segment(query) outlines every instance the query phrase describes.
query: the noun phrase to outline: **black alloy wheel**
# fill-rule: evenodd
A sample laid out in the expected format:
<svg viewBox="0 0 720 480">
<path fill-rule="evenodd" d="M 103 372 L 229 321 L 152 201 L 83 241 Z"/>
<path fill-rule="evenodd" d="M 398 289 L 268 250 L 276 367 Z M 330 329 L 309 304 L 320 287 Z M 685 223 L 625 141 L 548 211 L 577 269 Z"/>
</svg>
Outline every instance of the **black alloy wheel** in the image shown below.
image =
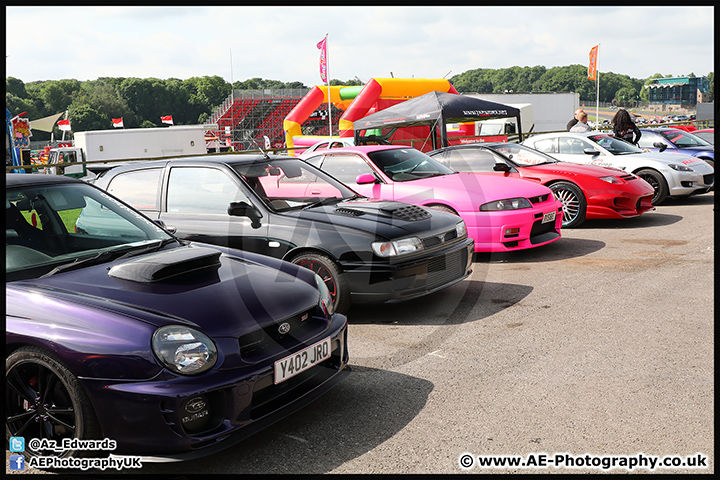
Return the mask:
<svg viewBox="0 0 720 480">
<path fill-rule="evenodd" d="M 656 171 L 651 169 L 642 169 L 635 173 L 639 177 L 649 183 L 654 188 L 654 194 L 652 200 L 652 205 L 657 205 L 662 203 L 667 199 L 669 191 L 667 183 L 663 175 Z"/>
<path fill-rule="evenodd" d="M 6 422 L 6 437 L 24 437 L 26 441 L 25 455 L 34 456 L 55 456 L 60 457 L 79 456 L 84 453 L 71 450 L 59 452 L 38 447 L 32 440 L 54 440 L 59 448 L 64 438 L 88 439 L 99 438 L 99 427 L 95 419 L 91 404 L 76 376 L 54 356 L 36 347 L 22 347 L 6 358 L 6 387 L 5 400 Z"/>
</svg>

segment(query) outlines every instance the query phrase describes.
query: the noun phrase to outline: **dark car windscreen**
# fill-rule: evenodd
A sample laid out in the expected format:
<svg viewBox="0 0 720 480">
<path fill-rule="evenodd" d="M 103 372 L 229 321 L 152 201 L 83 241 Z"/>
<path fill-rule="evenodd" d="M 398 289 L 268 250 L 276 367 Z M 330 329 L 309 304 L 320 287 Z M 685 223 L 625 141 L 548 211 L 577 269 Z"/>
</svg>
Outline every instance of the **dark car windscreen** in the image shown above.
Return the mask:
<svg viewBox="0 0 720 480">
<path fill-rule="evenodd" d="M 519 166 L 529 166 L 558 163 L 557 160 L 550 156 L 537 150 L 519 144 L 503 143 L 504 144 L 488 146 L 488 148 L 503 155 Z"/>
<path fill-rule="evenodd" d="M 626 141 L 614 137 L 609 135 L 594 135 L 587 137 L 591 140 L 607 150 L 614 155 L 632 154 L 643 153 L 643 150 Z"/>
<path fill-rule="evenodd" d="M 233 168 L 266 205 L 278 211 L 308 206 L 324 200 L 334 199 L 341 200 L 354 197 L 358 194 L 324 172 L 309 164 L 299 159 L 277 159 L 250 163 L 234 164 Z"/>
<path fill-rule="evenodd" d="M 693 134 L 688 132 L 678 130 L 676 131 L 668 131 L 663 135 L 678 148 L 684 148 L 703 147 L 712 146 L 712 144 Z"/>
<path fill-rule="evenodd" d="M 393 181 L 401 182 L 436 176 L 452 174 L 457 172 L 439 162 L 431 157 L 413 148 L 404 148 L 402 149 L 391 149 L 379 150 L 368 153 L 368 156 L 378 168 Z"/>
<path fill-rule="evenodd" d="M 62 264 L 75 264 L 93 257 L 107 261 L 114 255 L 153 245 L 161 246 L 164 241 L 174 239 L 157 225 L 100 190 L 80 182 L 67 184 L 14 186 L 6 190 L 6 278 L 30 278 L 46 273 L 42 268 L 54 268 Z"/>
</svg>

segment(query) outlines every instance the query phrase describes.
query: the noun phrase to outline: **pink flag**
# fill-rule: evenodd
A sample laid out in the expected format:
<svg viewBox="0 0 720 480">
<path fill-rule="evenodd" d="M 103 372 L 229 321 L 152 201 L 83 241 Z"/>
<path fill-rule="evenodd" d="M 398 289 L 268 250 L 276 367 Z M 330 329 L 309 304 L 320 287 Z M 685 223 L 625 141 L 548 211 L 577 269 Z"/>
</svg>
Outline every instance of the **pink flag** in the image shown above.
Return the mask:
<svg viewBox="0 0 720 480">
<path fill-rule="evenodd" d="M 124 125 L 122 117 L 117 119 L 115 118 L 112 119 L 113 126 L 116 128 L 124 128 Z"/>
<path fill-rule="evenodd" d="M 161 119 L 162 123 L 166 123 L 172 125 L 174 125 L 173 120 L 171 115 L 167 115 L 169 116 L 161 116 Z"/>
<path fill-rule="evenodd" d="M 65 119 L 67 120 L 61 120 L 57 122 L 58 126 L 61 131 L 71 131 L 71 127 L 69 119 Z"/>
<path fill-rule="evenodd" d="M 317 44 L 317 48 L 321 50 L 319 66 L 320 76 L 323 82 L 327 84 L 327 48 L 326 44 L 327 40 L 326 36 L 322 41 Z"/>
</svg>

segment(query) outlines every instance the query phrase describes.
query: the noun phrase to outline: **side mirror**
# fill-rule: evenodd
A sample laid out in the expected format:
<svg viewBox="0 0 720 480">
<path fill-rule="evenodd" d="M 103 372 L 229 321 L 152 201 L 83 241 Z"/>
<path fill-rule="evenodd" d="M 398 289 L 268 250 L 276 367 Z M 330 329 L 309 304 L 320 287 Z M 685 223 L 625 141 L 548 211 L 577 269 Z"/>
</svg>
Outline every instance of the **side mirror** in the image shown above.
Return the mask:
<svg viewBox="0 0 720 480">
<path fill-rule="evenodd" d="M 375 183 L 377 179 L 376 178 L 373 174 L 361 174 L 356 177 L 356 183 L 361 185 Z"/>
<path fill-rule="evenodd" d="M 591 148 L 585 148 L 583 151 L 584 154 L 591 155 L 593 156 L 600 155 L 600 152 Z"/>
<path fill-rule="evenodd" d="M 167 226 L 163 220 L 159 219 L 152 219 L 152 222 L 156 224 L 162 228 L 168 231 L 173 234 L 176 233 L 177 229 L 175 226 Z"/>
<path fill-rule="evenodd" d="M 493 167 L 493 171 L 500 172 L 508 172 L 511 170 L 510 166 L 504 163 L 496 163 Z"/>
<path fill-rule="evenodd" d="M 255 207 L 245 202 L 232 202 L 228 207 L 228 214 L 231 216 L 246 217 L 250 218 L 252 222 L 251 225 L 254 230 L 261 226 L 260 219 L 262 217 L 262 213 Z"/>
<path fill-rule="evenodd" d="M 654 142 L 653 145 L 653 147 L 657 148 L 662 152 L 668 148 L 668 147 L 665 143 L 661 142 Z"/>
</svg>

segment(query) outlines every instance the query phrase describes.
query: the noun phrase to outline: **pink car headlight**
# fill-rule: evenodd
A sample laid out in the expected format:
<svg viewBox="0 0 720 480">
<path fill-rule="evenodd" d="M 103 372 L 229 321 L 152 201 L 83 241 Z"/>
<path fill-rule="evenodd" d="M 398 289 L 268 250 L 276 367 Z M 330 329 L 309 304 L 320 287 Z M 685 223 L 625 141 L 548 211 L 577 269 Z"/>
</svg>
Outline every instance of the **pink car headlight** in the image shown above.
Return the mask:
<svg viewBox="0 0 720 480">
<path fill-rule="evenodd" d="M 494 201 L 481 205 L 479 209 L 481 211 L 500 211 L 522 209 L 528 208 L 532 208 L 532 205 L 528 199 L 519 197 L 521 198 L 514 198 Z"/>
</svg>

